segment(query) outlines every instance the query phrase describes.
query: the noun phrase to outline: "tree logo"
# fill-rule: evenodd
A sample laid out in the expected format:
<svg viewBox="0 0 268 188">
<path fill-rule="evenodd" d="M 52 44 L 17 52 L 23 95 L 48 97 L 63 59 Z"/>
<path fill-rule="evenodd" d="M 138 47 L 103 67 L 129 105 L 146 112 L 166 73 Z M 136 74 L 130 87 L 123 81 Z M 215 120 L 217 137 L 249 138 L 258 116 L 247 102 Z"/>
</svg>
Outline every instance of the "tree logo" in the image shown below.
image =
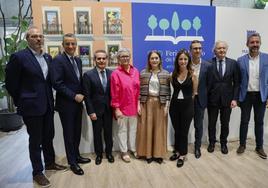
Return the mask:
<svg viewBox="0 0 268 188">
<path fill-rule="evenodd" d="M 156 16 L 152 14 L 148 19 L 148 21 L 147 26 L 152 30 L 151 35 L 147 35 L 145 38 L 145 41 L 170 41 L 174 44 L 178 44 L 179 42 L 186 41 L 191 41 L 195 40 L 204 41 L 203 37 L 198 35 L 198 31 L 199 31 L 202 25 L 201 23 L 201 19 L 197 16 L 192 20 L 192 23 L 189 19 L 185 19 L 180 23 L 179 17 L 177 12 L 173 12 L 173 15 L 170 23 L 168 19 L 164 18 L 162 19 L 158 22 L 157 18 Z M 163 31 L 162 35 L 155 35 L 154 31 L 158 26 Z M 180 27 L 185 31 L 185 35 L 183 36 L 177 36 L 177 32 L 180 28 Z M 170 28 L 171 25 L 171 28 L 174 32 L 174 36 L 166 35 L 166 30 Z M 195 36 L 188 36 L 188 31 L 192 28 L 197 32 L 195 32 Z"/>
</svg>

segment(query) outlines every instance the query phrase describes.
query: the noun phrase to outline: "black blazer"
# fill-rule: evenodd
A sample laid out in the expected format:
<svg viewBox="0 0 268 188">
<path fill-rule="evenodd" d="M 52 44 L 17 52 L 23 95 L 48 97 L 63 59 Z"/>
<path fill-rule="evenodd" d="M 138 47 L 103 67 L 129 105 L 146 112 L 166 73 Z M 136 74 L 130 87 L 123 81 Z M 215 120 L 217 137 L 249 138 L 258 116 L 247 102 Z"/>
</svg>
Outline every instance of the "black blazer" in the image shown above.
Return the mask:
<svg viewBox="0 0 268 188">
<path fill-rule="evenodd" d="M 30 49 L 26 48 L 11 55 L 10 59 L 6 67 L 6 73 L 5 84 L 7 90 L 12 97 L 17 108 L 18 115 L 27 116 L 37 116 L 44 115 L 48 109 L 53 111 L 53 99 L 52 88 L 49 74 L 50 74 L 49 70 L 46 80 L 44 77 L 41 67 Z M 47 54 L 44 54 L 44 57 L 48 65 L 48 68 L 52 60 L 51 56 Z"/>
<path fill-rule="evenodd" d="M 85 102 L 88 115 L 94 113 L 98 116 L 102 115 L 105 111 L 105 109 L 107 109 L 112 112 L 112 109 L 110 105 L 111 96 L 110 93 L 110 79 L 112 71 L 108 69 L 106 69 L 107 84 L 106 91 L 104 91 L 103 87 L 96 68 L 93 69 L 88 71 L 83 75 L 83 89 L 85 96 Z"/>
<path fill-rule="evenodd" d="M 50 67 L 51 71 L 51 78 L 53 86 L 53 87 L 56 91 L 56 101 L 55 108 L 57 111 L 61 111 L 61 110 L 65 111 L 72 107 L 74 105 L 82 105 L 82 103 L 77 103 L 75 100 L 75 95 L 78 94 L 83 94 L 82 89 L 82 62 L 80 58 L 76 57 L 74 58 L 77 64 L 80 75 L 80 80 L 78 79 L 74 69 L 68 57 L 65 53 L 56 56 L 53 60 Z"/>
<path fill-rule="evenodd" d="M 222 78 L 220 76 L 217 67 L 216 57 L 215 56 L 212 60 L 212 65 L 210 68 L 209 73 L 209 77 L 208 84 L 209 82 L 208 93 L 208 105 L 213 106 L 221 105 L 226 106 L 224 107 L 230 106 L 232 100 L 238 100 L 239 94 L 239 89 L 240 75 L 238 67 L 237 61 L 234 60 L 226 57 L 225 62 L 226 60 L 226 66 L 225 73 Z"/>
</svg>

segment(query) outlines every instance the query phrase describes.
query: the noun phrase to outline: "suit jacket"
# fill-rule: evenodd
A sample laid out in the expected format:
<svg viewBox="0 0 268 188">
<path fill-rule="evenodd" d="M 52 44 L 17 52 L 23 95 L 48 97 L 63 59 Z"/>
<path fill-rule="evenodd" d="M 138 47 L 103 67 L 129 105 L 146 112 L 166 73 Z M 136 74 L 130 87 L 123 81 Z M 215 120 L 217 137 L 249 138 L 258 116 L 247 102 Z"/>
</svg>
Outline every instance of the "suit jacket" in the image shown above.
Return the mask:
<svg viewBox="0 0 268 188">
<path fill-rule="evenodd" d="M 61 111 L 65 111 L 73 107 L 73 105 L 82 105 L 82 103 L 77 103 L 75 100 L 75 95 L 78 94 L 82 94 L 82 62 L 80 58 L 76 57 L 74 58 L 77 64 L 80 75 L 80 81 L 78 78 L 76 74 L 72 64 L 68 57 L 65 53 L 56 56 L 53 60 L 50 67 L 51 71 L 51 78 L 53 86 L 53 87 L 56 91 L 56 100 L 55 109 L 60 112 Z"/>
<path fill-rule="evenodd" d="M 53 111 L 53 99 L 52 88 L 50 80 L 49 71 L 46 79 L 44 78 L 43 73 L 41 67 L 30 49 L 26 48 L 11 55 L 10 59 L 6 67 L 6 73 L 5 84 L 7 90 L 12 97 L 17 108 L 17 113 L 23 116 L 38 116 L 43 115 L 49 110 Z M 52 60 L 51 56 L 47 54 L 44 54 L 44 58 L 49 66 L 49 65 Z"/>
<path fill-rule="evenodd" d="M 260 60 L 259 71 L 260 77 L 259 81 L 260 87 L 260 91 L 262 102 L 265 102 L 268 98 L 268 54 L 264 53 L 260 53 L 259 56 Z M 241 74 L 240 92 L 239 95 L 239 101 L 242 102 L 244 101 L 247 93 L 248 88 L 249 76 L 249 55 L 247 54 L 239 58 L 238 59 L 238 63 Z"/>
<path fill-rule="evenodd" d="M 208 84 L 209 82 L 208 93 L 208 105 L 215 106 L 219 105 L 220 104 L 225 107 L 230 106 L 232 100 L 238 100 L 239 90 L 239 85 L 240 79 L 239 75 L 239 70 L 237 62 L 234 60 L 226 57 L 225 61 L 226 65 L 225 72 L 222 78 L 221 75 L 220 77 L 217 67 L 216 57 L 215 56 L 212 60 L 212 66 L 210 67 L 209 74 L 209 79 Z"/>
<path fill-rule="evenodd" d="M 110 79 L 112 71 L 108 69 L 106 69 L 107 86 L 105 92 L 102 86 L 102 84 L 98 74 L 97 67 L 93 69 L 88 71 L 83 75 L 83 86 L 85 97 L 85 102 L 88 115 L 89 115 L 96 112 L 97 116 L 101 116 L 105 111 L 105 109 L 111 110 L 109 111 L 112 112 L 112 109 L 110 105 L 111 96 L 110 93 Z"/>
<path fill-rule="evenodd" d="M 198 96 L 200 105 L 202 108 L 206 108 L 207 104 L 207 91 L 208 81 L 208 77 L 209 71 L 208 73 L 209 68 L 211 65 L 210 63 L 204 60 L 202 60 L 200 70 L 198 81 Z"/>
</svg>

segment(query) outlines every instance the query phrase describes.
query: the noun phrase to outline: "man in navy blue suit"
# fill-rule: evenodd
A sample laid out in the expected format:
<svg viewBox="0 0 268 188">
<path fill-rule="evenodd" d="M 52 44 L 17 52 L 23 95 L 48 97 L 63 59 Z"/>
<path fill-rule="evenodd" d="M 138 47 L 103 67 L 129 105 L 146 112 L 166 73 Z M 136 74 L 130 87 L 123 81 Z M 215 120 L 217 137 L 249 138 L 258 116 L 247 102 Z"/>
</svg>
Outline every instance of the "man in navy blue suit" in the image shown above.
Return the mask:
<svg viewBox="0 0 268 188">
<path fill-rule="evenodd" d="M 221 126 L 220 137 L 221 151 L 224 155 L 228 153 L 227 140 L 229 133 L 229 124 L 232 108 L 235 108 L 237 105 L 239 90 L 239 82 L 240 82 L 238 65 L 236 61 L 225 56 L 227 52 L 228 48 L 227 42 L 222 41 L 218 41 L 215 43 L 214 50 L 215 56 L 212 60 L 212 65 L 209 70 L 209 76 L 208 80 L 209 84 L 208 89 L 208 119 L 209 141 L 209 145 L 207 149 L 210 153 L 214 152 L 215 145 L 216 141 L 216 125 L 218 117 L 220 111 L 220 120 Z"/>
<path fill-rule="evenodd" d="M 65 51 L 54 58 L 51 64 L 51 75 L 53 87 L 56 91 L 56 101 L 55 108 L 58 112 L 62 124 L 65 147 L 67 159 L 71 169 L 75 174 L 83 176 L 84 172 L 78 163 L 89 163 L 91 159 L 84 158 L 80 155 L 79 148 L 80 141 L 81 135 L 82 115 L 83 103 L 84 97 L 82 89 L 82 62 L 80 58 L 74 56 L 76 51 L 77 43 L 76 37 L 73 34 L 69 33 L 63 36 L 63 40 L 62 44 Z"/>
<path fill-rule="evenodd" d="M 104 130 L 105 151 L 108 162 L 113 163 L 115 158 L 112 155 L 113 140 L 112 135 L 112 109 L 110 105 L 111 96 L 110 95 L 110 78 L 112 71 L 106 68 L 107 60 L 107 53 L 103 50 L 97 50 L 94 54 L 94 61 L 97 66 L 93 69 L 88 71 L 83 75 L 83 82 L 85 98 L 85 102 L 87 110 L 89 116 L 92 121 L 94 138 L 94 146 L 96 157 L 95 164 L 97 165 L 101 164 L 102 160 L 103 147 L 102 136 L 102 130 Z"/>
<path fill-rule="evenodd" d="M 197 95 L 195 95 L 194 102 L 194 112 L 195 110 L 194 116 L 195 138 L 195 148 L 194 152 L 195 156 L 197 159 L 201 157 L 201 149 L 200 151 L 202 137 L 203 133 L 203 125 L 204 113 L 205 109 L 207 106 L 207 85 L 208 69 L 210 65 L 210 63 L 206 61 L 201 59 L 202 53 L 202 45 L 200 41 L 197 40 L 193 40 L 190 46 L 190 50 L 192 57 L 193 67 L 194 73 L 196 76 L 198 80 L 198 86 Z"/>
<path fill-rule="evenodd" d="M 22 116 L 29 135 L 29 148 L 30 158 L 33 170 L 32 175 L 35 182 L 42 186 L 49 186 L 50 182 L 43 173 L 43 166 L 41 156 L 42 151 L 43 153 L 46 170 L 62 170 L 66 168 L 55 163 L 55 154 L 53 146 L 54 130 L 54 109 L 52 89 L 49 74 L 48 66 L 52 60 L 51 56 L 45 53 L 42 48 L 44 41 L 44 37 L 36 27 L 30 27 L 26 34 L 26 39 L 28 43 L 28 47 L 25 49 L 11 55 L 10 60 L 6 68 L 6 88 L 12 97 L 17 108 L 17 113 Z"/>
<path fill-rule="evenodd" d="M 240 134 L 240 145 L 236 152 L 239 154 L 243 154 L 246 148 L 246 143 L 248 128 L 252 106 L 254 111 L 255 131 L 256 148 L 255 149 L 256 153 L 263 159 L 267 159 L 267 155 L 263 149 L 263 130 L 265 109 L 268 104 L 268 54 L 259 51 L 261 43 L 261 37 L 258 33 L 254 33 L 249 35 L 247 39 L 247 46 L 249 50 L 249 53 L 238 58 L 238 64 L 240 69 L 241 75 L 241 80 L 239 98 L 240 105 L 241 111 Z"/>
</svg>

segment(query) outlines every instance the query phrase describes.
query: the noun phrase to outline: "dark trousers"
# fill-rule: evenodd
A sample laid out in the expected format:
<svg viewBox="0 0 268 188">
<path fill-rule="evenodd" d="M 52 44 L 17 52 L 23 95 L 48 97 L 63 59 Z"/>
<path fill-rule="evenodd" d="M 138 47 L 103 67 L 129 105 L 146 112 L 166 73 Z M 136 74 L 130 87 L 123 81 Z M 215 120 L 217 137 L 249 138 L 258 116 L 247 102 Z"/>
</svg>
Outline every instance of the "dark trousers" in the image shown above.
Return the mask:
<svg viewBox="0 0 268 188">
<path fill-rule="evenodd" d="M 106 110 L 102 115 L 98 115 L 96 121 L 92 121 L 94 138 L 94 147 L 96 155 L 101 156 L 102 156 L 103 150 L 102 133 L 102 129 L 104 132 L 105 149 L 106 155 L 110 155 L 112 152 L 113 143 L 112 132 L 112 113 L 110 110 Z"/>
<path fill-rule="evenodd" d="M 220 111 L 221 134 L 220 132 L 220 143 L 223 145 L 227 144 L 227 139 L 229 132 L 229 125 L 230 117 L 232 109 L 230 107 L 220 106 L 208 106 L 208 119 L 209 141 L 210 144 L 215 144 L 216 140 L 216 123 L 218 118 L 218 114 Z"/>
<path fill-rule="evenodd" d="M 240 102 L 241 114 L 240 133 L 240 145 L 246 146 L 247 133 L 248 131 L 248 125 L 250 120 L 251 110 L 253 106 L 254 113 L 255 131 L 255 135 L 256 147 L 258 148 L 262 148 L 263 146 L 263 121 L 266 107 L 266 103 L 261 101 L 261 97 L 260 92 L 248 92 L 244 101 Z"/>
<path fill-rule="evenodd" d="M 171 120 L 175 133 L 175 144 L 174 146 L 176 151 L 180 153 L 180 155 L 186 155 L 188 152 L 188 135 L 189 129 L 193 116 L 194 109 L 193 106 L 193 101 L 190 97 L 190 99 L 176 99 L 171 101 L 170 108 L 170 116 Z"/>
<path fill-rule="evenodd" d="M 201 144 L 203 132 L 203 125 L 204 113 L 205 109 L 201 107 L 200 103 L 199 102 L 199 98 L 197 94 L 194 99 L 194 120 L 195 136 L 195 148 L 198 149 L 201 147 Z"/>
<path fill-rule="evenodd" d="M 81 133 L 82 115 L 82 105 L 76 105 L 72 107 L 74 108 L 67 109 L 63 111 L 59 111 L 59 117 L 60 117 L 63 129 L 63 134 L 65 147 L 68 164 L 72 165 L 77 164 L 77 157 L 80 156 L 79 150 L 79 146 L 81 137 Z"/>
<path fill-rule="evenodd" d="M 44 161 L 46 166 L 47 166 L 55 162 L 55 154 L 53 146 L 54 130 L 54 121 L 53 117 L 55 112 L 49 111 L 44 114 L 45 115 L 39 116 L 23 117 L 23 120 L 26 126 L 29 137 L 29 153 L 32 166 L 33 170 L 32 175 L 34 176 L 38 174 L 41 174 L 44 168 L 43 167 L 41 153 L 43 150 Z"/>
</svg>

